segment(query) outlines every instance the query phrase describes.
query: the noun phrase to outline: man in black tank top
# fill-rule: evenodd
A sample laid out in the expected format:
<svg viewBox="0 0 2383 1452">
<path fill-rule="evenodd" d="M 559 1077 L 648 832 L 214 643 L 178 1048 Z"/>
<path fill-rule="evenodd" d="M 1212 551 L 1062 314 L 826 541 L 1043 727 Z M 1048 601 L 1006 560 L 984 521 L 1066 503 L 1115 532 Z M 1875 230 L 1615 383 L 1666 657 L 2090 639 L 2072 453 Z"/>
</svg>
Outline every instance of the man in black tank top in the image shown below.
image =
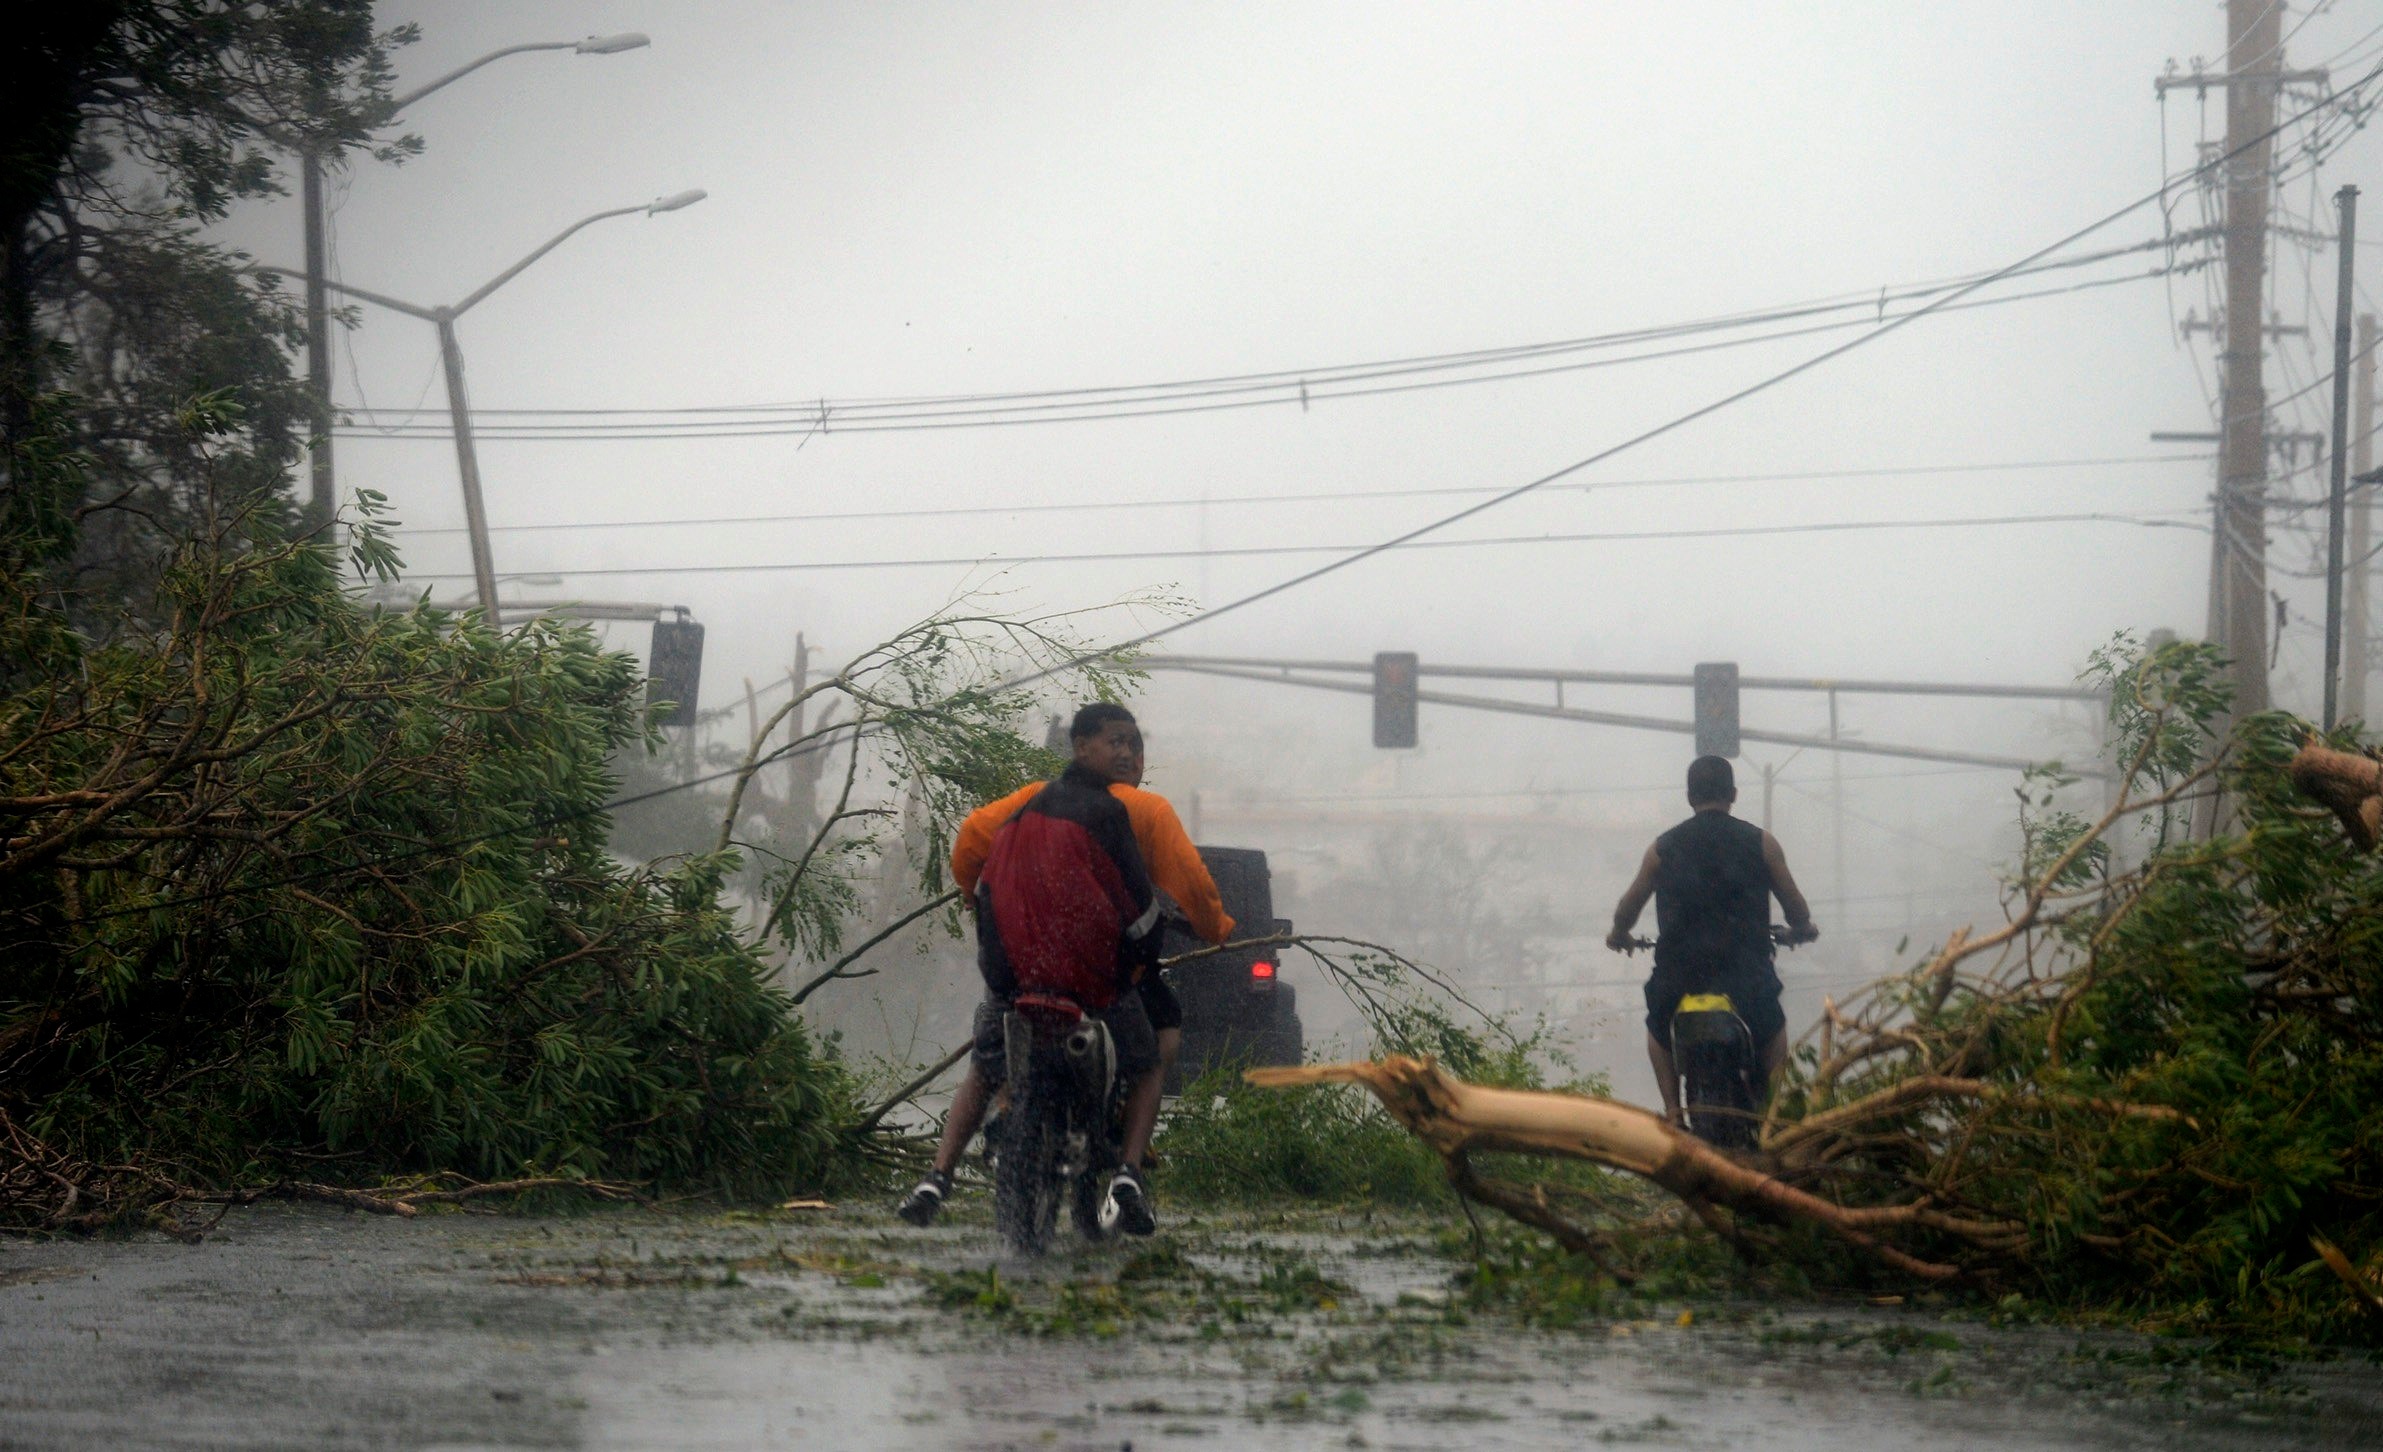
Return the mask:
<svg viewBox="0 0 2383 1452">
<path fill-rule="evenodd" d="M 1728 995 L 1761 1052 L 1766 1074 L 1775 1076 L 1786 1057 L 1785 1023 L 1770 936 L 1769 901 L 1776 895 L 1794 942 L 1808 942 L 1819 935 L 1776 839 L 1767 831 L 1729 815 L 1737 795 L 1729 761 L 1707 755 L 1691 763 L 1686 780 L 1692 816 L 1657 839 L 1645 853 L 1639 872 L 1617 905 L 1608 947 L 1628 953 L 1633 929 L 1650 896 L 1656 904 L 1659 935 L 1652 974 L 1645 988 L 1648 1051 L 1670 1120 L 1681 1120 L 1677 1078 L 1669 1048 L 1670 1021 L 1683 995 L 1719 992 Z"/>
</svg>

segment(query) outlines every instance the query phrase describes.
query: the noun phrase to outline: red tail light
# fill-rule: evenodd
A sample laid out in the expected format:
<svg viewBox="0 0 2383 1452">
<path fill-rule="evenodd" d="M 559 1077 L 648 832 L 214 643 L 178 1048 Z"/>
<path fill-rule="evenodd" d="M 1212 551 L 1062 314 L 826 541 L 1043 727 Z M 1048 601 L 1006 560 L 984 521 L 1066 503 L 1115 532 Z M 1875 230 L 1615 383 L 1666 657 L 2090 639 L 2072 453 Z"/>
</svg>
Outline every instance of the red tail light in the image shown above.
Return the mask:
<svg viewBox="0 0 2383 1452">
<path fill-rule="evenodd" d="M 1250 969 L 1250 977 L 1256 981 L 1271 981 L 1276 977 L 1277 967 L 1272 961 L 1259 960 L 1252 963 Z"/>
</svg>

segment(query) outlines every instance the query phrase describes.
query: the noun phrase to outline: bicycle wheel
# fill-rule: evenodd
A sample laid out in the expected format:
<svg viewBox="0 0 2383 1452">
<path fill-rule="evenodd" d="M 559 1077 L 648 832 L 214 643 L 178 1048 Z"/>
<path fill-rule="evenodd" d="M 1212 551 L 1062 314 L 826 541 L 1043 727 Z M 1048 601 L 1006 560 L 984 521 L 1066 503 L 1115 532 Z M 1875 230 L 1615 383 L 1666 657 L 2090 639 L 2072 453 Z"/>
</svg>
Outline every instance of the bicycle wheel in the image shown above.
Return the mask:
<svg viewBox="0 0 2383 1452">
<path fill-rule="evenodd" d="M 1106 1238 L 1107 1232 L 1100 1223 L 1100 1211 L 1105 1195 L 1104 1176 L 1096 1171 L 1089 1170 L 1075 1178 L 1069 1189 L 1070 1218 L 1075 1231 L 1089 1242 L 1099 1242 Z"/>
<path fill-rule="evenodd" d="M 995 1215 L 997 1232 L 1020 1254 L 1039 1256 L 1047 1250 L 1056 1221 L 1059 1196 L 1057 1169 L 1063 1141 L 1062 1102 L 1055 1086 L 1040 1082 L 1044 1076 L 1038 1072 L 1017 1092 L 995 1168 Z"/>
</svg>

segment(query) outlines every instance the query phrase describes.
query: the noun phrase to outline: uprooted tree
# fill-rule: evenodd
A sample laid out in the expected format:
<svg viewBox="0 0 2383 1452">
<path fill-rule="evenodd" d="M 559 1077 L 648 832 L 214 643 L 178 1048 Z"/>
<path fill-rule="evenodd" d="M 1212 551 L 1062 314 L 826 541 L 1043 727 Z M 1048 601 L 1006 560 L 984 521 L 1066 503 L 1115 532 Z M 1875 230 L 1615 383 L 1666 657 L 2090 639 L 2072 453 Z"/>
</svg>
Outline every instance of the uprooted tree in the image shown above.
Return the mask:
<svg viewBox="0 0 2383 1452">
<path fill-rule="evenodd" d="M 2022 793 L 2023 856 L 1997 929 L 1956 934 L 1912 968 L 1827 1009 L 1802 1042 L 1750 1155 L 1725 1155 L 1635 1107 L 1595 1097 L 1499 1089 L 1467 1083 L 1423 1058 L 1252 1072 L 1257 1083 L 1359 1082 L 1442 1155 L 1460 1191 L 1541 1228 L 1627 1277 L 1614 1226 L 1597 1220 L 1609 1197 L 1560 1183 L 1487 1176 L 1475 1157 L 1502 1153 L 1584 1160 L 1651 1180 L 1751 1255 L 1838 1245 L 1847 1270 L 2135 1308 L 2168 1325 L 2280 1329 L 2331 1339 L 2374 1340 L 2383 1328 L 2383 1117 L 2383 868 L 2369 848 L 2383 776 L 2347 735 L 2330 743 L 2285 714 L 2253 717 L 2217 752 L 2206 728 L 2224 700 L 2208 648 L 2178 644 L 2140 655 L 2121 645 L 2097 656 L 2094 669 L 2109 687 L 2119 779 L 2108 808 L 2089 817 L 2055 807 L 2069 777 L 2039 774 Z M 2221 791 L 2229 830 L 2195 840 L 2178 830 L 2190 801 Z"/>
<path fill-rule="evenodd" d="M 612 751 L 649 735 L 637 666 L 578 627 L 495 632 L 476 616 L 370 612 L 347 595 L 323 550 L 281 536 L 266 504 L 199 497 L 202 526 L 161 552 L 153 594 L 128 608 L 163 625 L 96 640 L 67 624 L 39 567 L 8 574 L 0 646 L 33 667 L 0 704 L 0 1212 L 0 1223 L 74 1226 L 177 1205 L 271 1183 L 371 1182 L 396 1172 L 764 1187 L 826 1174 L 837 1157 L 845 1080 L 812 1046 L 717 896 L 717 862 L 624 872 L 603 842 Z M 360 564 L 387 567 L 387 545 L 366 519 L 354 534 Z M 198 450 L 228 426 L 196 409 L 183 422 Z"/>
</svg>

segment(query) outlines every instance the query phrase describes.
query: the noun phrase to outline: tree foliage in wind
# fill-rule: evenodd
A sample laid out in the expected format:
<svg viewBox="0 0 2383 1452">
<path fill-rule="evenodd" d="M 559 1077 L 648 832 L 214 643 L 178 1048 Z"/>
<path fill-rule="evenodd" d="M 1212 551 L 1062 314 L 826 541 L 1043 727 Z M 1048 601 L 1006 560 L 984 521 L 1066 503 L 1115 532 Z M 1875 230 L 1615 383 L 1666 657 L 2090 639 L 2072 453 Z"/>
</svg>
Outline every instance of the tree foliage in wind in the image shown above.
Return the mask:
<svg viewBox="0 0 2383 1452">
<path fill-rule="evenodd" d="M 474 614 L 366 609 L 342 577 L 396 574 L 378 496 L 360 490 L 344 563 L 302 529 L 289 496 L 311 402 L 291 375 L 298 319 L 203 230 L 237 204 L 281 190 L 279 155 L 299 141 L 331 154 L 379 147 L 393 33 L 352 0 L 241 5 L 175 2 L 41 7 L 17 20 L 1 74 L 0 244 L 6 252 L 0 332 L 0 1184 L 0 1228 L 88 1227 L 139 1214 L 187 1230 L 196 1206 L 272 1192 L 367 1198 L 384 1210 L 473 1181 L 614 1183 L 766 1193 L 828 1181 L 855 1159 L 853 1081 L 805 1029 L 762 936 L 833 952 L 854 907 L 848 865 L 880 847 L 854 789 L 794 852 L 729 831 L 625 870 L 607 845 L 619 766 L 657 747 L 636 662 L 579 627 L 545 622 L 506 632 Z M 963 799 L 1015 784 L 1032 756 L 1014 730 L 1027 695 L 1000 686 L 1018 656 L 1056 663 L 1047 626 L 945 614 L 864 655 L 832 679 L 849 712 L 821 744 L 906 789 L 924 811 L 930 848 Z M 723 904 L 722 886 L 754 859 L 774 905 L 758 929 Z"/>
<path fill-rule="evenodd" d="M 191 526 L 202 499 L 259 503 L 258 521 L 287 526 L 287 479 L 316 406 L 288 366 L 288 351 L 303 339 L 303 320 L 278 284 L 240 272 L 243 259 L 207 242 L 200 230 L 241 202 L 284 193 L 293 149 L 307 145 L 335 163 L 350 152 L 397 159 L 418 147 L 410 138 L 378 143 L 370 130 L 386 113 L 391 50 L 413 39 L 410 27 L 379 32 L 364 0 L 288 0 L 262 5 L 189 0 L 94 0 L 87 4 L 31 7 L 13 18 L 0 65 L 0 423 L 9 450 L 5 507 L 21 541 L 54 565 L 49 583 L 84 630 L 110 629 L 125 618 L 118 606 L 140 601 L 157 554 Z M 217 395 L 236 407 L 202 450 L 174 420 L 187 401 Z M 18 453 L 66 440 L 91 466 L 73 471 L 19 467 Z M 75 407 L 38 418 L 44 397 L 71 392 Z"/>
<path fill-rule="evenodd" d="M 1955 933 L 1910 969 L 1824 1006 L 1743 1154 L 1726 1155 L 1608 1096 L 1488 1096 L 1422 1058 L 1259 1072 L 1272 1084 L 1361 1083 L 1446 1158 L 1467 1193 L 1553 1235 L 1580 1260 L 1515 1280 L 1509 1292 L 1528 1305 L 1564 1302 L 1588 1279 L 1625 1286 L 1679 1260 L 1679 1226 L 1719 1229 L 1750 1259 L 1846 1283 L 1924 1283 L 1964 1290 L 2019 1313 L 2040 1305 L 2263 1344 L 2383 1344 L 2383 1032 L 2383 864 L 2376 855 L 2383 769 L 2350 726 L 2330 736 L 2280 711 L 2248 716 L 2222 741 L 2213 732 L 2228 702 L 2223 660 L 2205 643 L 2141 649 L 2123 637 L 2095 657 L 2089 674 L 2109 691 L 2117 778 L 2112 799 L 2089 814 L 2063 804 L 2077 779 L 2056 769 L 2034 775 L 2021 797 L 2022 852 L 2005 890 L 2003 924 Z M 1547 1180 L 1534 1185 L 1477 1175 L 1466 1157 L 1487 1147 L 1589 1162 L 1631 1172 L 1675 1196 L 1693 1216 L 1646 1221 L 1644 1201 Z M 2225 829 L 2197 839 L 2181 829 L 2193 808 L 2221 789 L 2229 805 Z"/>
</svg>

